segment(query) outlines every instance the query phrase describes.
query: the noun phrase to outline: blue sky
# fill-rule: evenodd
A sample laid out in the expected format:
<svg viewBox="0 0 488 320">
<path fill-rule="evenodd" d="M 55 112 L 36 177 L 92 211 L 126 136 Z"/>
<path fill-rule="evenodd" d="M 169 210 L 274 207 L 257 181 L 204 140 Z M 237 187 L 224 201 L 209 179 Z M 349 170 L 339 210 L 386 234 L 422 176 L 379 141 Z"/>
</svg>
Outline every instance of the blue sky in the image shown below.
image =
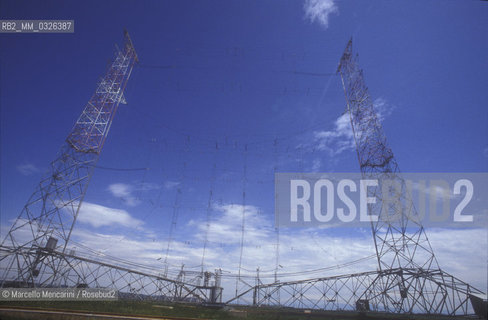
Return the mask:
<svg viewBox="0 0 488 320">
<path fill-rule="evenodd" d="M 333 75 L 345 46 L 351 35 L 371 94 L 384 118 L 383 128 L 403 172 L 486 172 L 488 168 L 488 80 L 487 2 L 479 1 L 323 1 L 323 10 L 308 11 L 305 1 L 1 1 L 0 19 L 74 19 L 75 34 L 0 34 L 0 119 L 1 123 L 0 186 L 2 237 L 55 156 L 112 57 L 115 43 L 120 44 L 124 27 L 129 30 L 141 63 L 134 70 L 125 93 L 129 105 L 120 106 L 98 165 L 109 168 L 150 168 L 137 171 L 96 170 L 76 227 L 75 239 L 80 243 L 126 259 L 128 247 L 137 259 L 162 268 L 175 204 L 180 206 L 168 256 L 172 268 L 184 262 L 188 266 L 199 266 L 205 237 L 209 244 L 205 267 L 235 271 L 239 253 L 240 219 L 243 202 L 248 216 L 244 265 L 250 270 L 275 268 L 275 234 L 273 228 L 273 171 L 311 171 L 358 172 L 354 149 L 340 120 L 345 104 L 339 77 Z M 284 270 L 293 270 L 304 260 L 310 268 L 334 265 L 373 254 L 369 230 L 294 231 L 283 231 L 279 254 Z M 486 229 L 444 232 L 433 230 L 431 240 L 443 268 L 486 288 Z M 458 246 L 476 271 L 452 261 L 459 253 L 451 249 Z M 376 268 L 373 260 L 350 271 Z M 319 132 L 330 132 L 334 139 L 322 141 Z M 474 242 L 483 244 L 483 254 L 471 246 Z M 296 242 L 308 242 L 298 254 Z M 324 257 L 313 263 L 318 250 Z M 207 233 L 207 212 L 212 223 Z M 212 209 L 207 210 L 211 190 Z"/>
</svg>

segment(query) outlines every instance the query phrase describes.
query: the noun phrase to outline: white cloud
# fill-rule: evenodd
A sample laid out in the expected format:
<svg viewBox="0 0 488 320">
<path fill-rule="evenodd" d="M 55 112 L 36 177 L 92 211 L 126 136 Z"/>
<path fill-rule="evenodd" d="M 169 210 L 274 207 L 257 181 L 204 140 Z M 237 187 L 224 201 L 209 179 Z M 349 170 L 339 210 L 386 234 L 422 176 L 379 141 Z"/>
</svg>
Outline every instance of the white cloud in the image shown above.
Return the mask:
<svg viewBox="0 0 488 320">
<path fill-rule="evenodd" d="M 129 185 L 121 183 L 116 183 L 114 184 L 110 184 L 108 188 L 111 193 L 116 197 L 121 197 L 121 198 L 125 197 L 130 196 L 131 192 L 130 189 L 131 189 Z"/>
<path fill-rule="evenodd" d="M 428 186 L 426 183 L 421 184 L 417 182 L 409 183 L 413 191 L 421 192 L 430 198 L 431 197 L 435 199 L 440 200 L 454 199 L 459 197 L 461 195 L 456 195 L 449 189 L 449 185 L 436 185 L 432 180 Z"/>
<path fill-rule="evenodd" d="M 345 113 L 335 120 L 334 129 L 329 131 L 320 131 L 314 133 L 315 139 L 318 144 L 317 147 L 318 150 L 327 151 L 329 152 L 331 156 L 339 154 L 347 150 L 354 149 L 355 145 L 354 138 L 352 130 L 348 113 Z"/>
<path fill-rule="evenodd" d="M 116 225 L 125 227 L 130 228 L 135 228 L 140 227 L 143 223 L 143 221 L 133 218 L 127 211 L 119 209 L 111 208 L 92 203 L 87 202 L 83 202 L 82 206 L 81 206 L 77 220 L 81 223 L 89 224 L 94 227 L 97 228 L 105 226 L 112 226 Z"/>
<path fill-rule="evenodd" d="M 270 223 L 263 217 L 259 208 L 255 206 L 249 205 L 244 206 L 239 204 L 214 204 L 213 209 L 216 218 L 210 223 L 207 240 L 216 243 L 239 244 L 241 240 L 243 215 L 244 215 L 245 233 L 245 242 L 254 244 L 259 242 L 266 238 L 268 229 Z M 200 232 L 196 234 L 196 238 L 203 239 L 207 229 L 207 222 L 199 221 L 190 221 L 190 225 L 196 225 Z"/>
<path fill-rule="evenodd" d="M 151 183 L 143 183 L 136 185 L 131 185 L 123 183 L 115 183 L 109 185 L 108 189 L 114 197 L 120 198 L 125 204 L 131 207 L 138 205 L 140 201 L 133 193 L 136 191 L 148 191 L 160 188 L 156 185 Z"/>
<path fill-rule="evenodd" d="M 214 218 L 209 224 L 207 237 L 207 258 L 205 262 L 207 269 L 222 268 L 227 272 L 237 273 L 241 250 L 242 220 L 243 212 L 245 217 L 242 268 L 244 273 L 254 272 L 258 266 L 263 273 L 261 277 L 266 278 L 266 272 L 269 276 L 276 266 L 276 246 L 277 234 L 271 220 L 256 206 L 248 205 L 214 205 Z M 369 233 L 360 237 L 335 237 L 327 235 L 327 231 L 322 230 L 294 229 L 280 230 L 280 272 L 295 272 L 332 266 L 359 258 L 374 253 L 373 242 L 366 240 L 370 239 Z M 207 228 L 206 221 L 201 220 L 189 222 L 190 227 L 197 230 L 194 241 L 204 241 Z M 335 269 L 331 274 L 343 273 L 374 269 L 374 258 L 365 264 L 349 268 Z"/>
<path fill-rule="evenodd" d="M 316 172 L 320 170 L 321 166 L 321 164 L 322 164 L 320 159 L 314 159 L 312 163 L 312 168 L 311 168 L 313 172 Z"/>
<path fill-rule="evenodd" d="M 164 183 L 164 187 L 169 190 L 170 189 L 172 189 L 178 186 L 179 184 L 180 186 L 180 182 L 174 181 L 167 181 Z"/>
<path fill-rule="evenodd" d="M 487 278 L 487 265 L 488 253 L 486 249 L 488 245 L 486 229 L 427 229 L 427 235 L 435 253 L 440 266 L 443 270 L 483 291 L 486 290 Z"/>
<path fill-rule="evenodd" d="M 334 2 L 334 0 L 305 0 L 304 4 L 305 18 L 309 20 L 313 23 L 317 22 L 326 29 L 329 23 L 329 15 L 333 13 L 338 13 L 338 8 Z"/>
<path fill-rule="evenodd" d="M 390 116 L 395 108 L 396 107 L 392 105 L 387 102 L 384 98 L 381 97 L 374 100 L 373 105 L 377 115 L 378 120 L 382 122 L 384 121 L 386 117 Z"/>
<path fill-rule="evenodd" d="M 16 167 L 17 169 L 22 175 L 27 176 L 37 173 L 40 171 L 36 166 L 30 163 L 23 163 L 25 164 L 21 164 Z"/>
<path fill-rule="evenodd" d="M 76 247 L 76 250 L 83 252 L 83 248 L 77 247 L 78 243 L 89 248 L 94 249 L 98 252 L 101 257 L 106 256 L 114 256 L 127 261 L 136 261 L 142 263 L 153 264 L 161 254 L 163 243 L 160 241 L 153 241 L 152 239 L 148 238 L 141 239 L 137 234 L 130 234 L 132 235 L 113 233 L 111 234 L 94 232 L 88 229 L 82 228 L 74 229 L 73 236 L 76 243 L 71 244 L 71 248 Z"/>
</svg>

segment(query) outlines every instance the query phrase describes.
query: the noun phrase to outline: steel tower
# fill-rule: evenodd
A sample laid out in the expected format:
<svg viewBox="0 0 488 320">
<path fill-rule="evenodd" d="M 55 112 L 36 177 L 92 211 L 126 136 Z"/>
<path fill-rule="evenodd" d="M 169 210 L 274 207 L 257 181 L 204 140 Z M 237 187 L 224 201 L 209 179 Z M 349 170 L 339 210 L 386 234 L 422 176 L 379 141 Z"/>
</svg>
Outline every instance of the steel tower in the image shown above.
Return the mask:
<svg viewBox="0 0 488 320">
<path fill-rule="evenodd" d="M 399 171 L 398 165 L 384 135 L 378 114 L 364 81 L 363 73 L 358 64 L 358 57 L 352 53 L 352 40 L 349 40 L 336 72 L 340 74 L 346 99 L 346 111 L 349 116 L 362 178 L 383 181 L 392 181 L 390 185 L 368 188 L 368 196 L 377 198 L 377 202 L 368 206 L 369 214 L 378 216 L 378 221 L 372 223 L 372 230 L 379 270 L 359 273 L 265 284 L 259 283 L 254 287 L 242 293 L 238 297 L 252 295 L 254 305 L 270 305 L 331 310 L 380 311 L 399 313 L 419 313 L 461 315 L 476 313 L 481 315 L 479 308 L 483 303 L 481 298 L 484 294 L 479 290 L 440 269 L 429 241 L 415 209 L 406 184 Z M 237 300 L 233 298 L 228 303 Z"/>
<path fill-rule="evenodd" d="M 112 62 L 105 75 L 99 82 L 95 92 L 85 107 L 65 141 L 57 158 L 51 162 L 49 173 L 41 180 L 1 244 L 0 266 L 2 270 L 0 286 L 16 286 L 31 287 L 56 285 L 59 280 L 60 270 L 64 268 L 65 262 L 52 254 L 54 251 L 64 253 L 66 249 L 89 183 L 119 104 L 125 102 L 123 93 L 134 65 L 138 60 L 137 55 L 127 31 L 125 31 L 122 50 L 118 49 Z"/>
<path fill-rule="evenodd" d="M 407 187 L 399 172 L 399 168 L 392 151 L 388 145 L 378 115 L 363 78 L 363 73 L 357 62 L 357 55 L 352 54 L 352 40 L 350 40 L 341 59 L 337 70 L 340 74 L 346 98 L 347 110 L 349 116 L 361 172 L 364 179 L 373 179 L 394 181 L 398 184 L 396 189 L 392 184 L 389 189 L 380 187 L 368 189 L 370 196 L 374 196 L 379 200 L 376 204 L 370 205 L 369 212 L 378 215 L 378 221 L 372 224 L 372 230 L 380 270 L 396 268 L 440 269 L 423 227 L 419 220 L 413 203 L 406 193 Z M 397 200 L 401 207 L 387 205 L 388 200 Z"/>
<path fill-rule="evenodd" d="M 392 181 L 396 183 L 397 187 L 393 185 L 368 189 L 369 196 L 375 196 L 378 200 L 376 204 L 369 204 L 369 213 L 378 216 L 378 220 L 372 223 L 372 232 L 380 271 L 394 269 L 440 270 L 436 259 L 424 229 L 418 218 L 414 204 L 408 196 L 406 184 L 400 174 L 398 165 L 384 135 L 378 114 L 364 81 L 363 73 L 358 64 L 358 56 L 352 53 L 352 38 L 348 43 L 341 59 L 337 70 L 340 74 L 345 96 L 359 164 L 363 179 L 374 179 L 380 181 Z M 398 285 L 398 291 L 384 297 L 390 300 L 401 310 L 405 308 L 409 311 L 408 293 L 409 289 L 420 293 L 424 291 L 423 283 L 410 289 L 403 274 L 401 271 L 395 275 L 387 277 L 382 285 L 385 290 L 393 285 Z M 387 201 L 394 199 L 398 205 L 388 205 Z"/>
</svg>

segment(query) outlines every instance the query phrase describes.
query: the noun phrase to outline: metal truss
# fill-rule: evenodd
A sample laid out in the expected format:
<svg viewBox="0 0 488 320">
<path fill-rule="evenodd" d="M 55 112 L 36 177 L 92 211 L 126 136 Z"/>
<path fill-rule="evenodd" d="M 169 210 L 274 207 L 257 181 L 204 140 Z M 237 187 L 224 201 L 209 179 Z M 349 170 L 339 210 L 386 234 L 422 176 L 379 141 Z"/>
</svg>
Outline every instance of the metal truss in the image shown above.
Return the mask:
<svg viewBox="0 0 488 320">
<path fill-rule="evenodd" d="M 265 284 L 260 284 L 244 292 L 240 296 L 231 299 L 226 303 L 232 303 L 238 298 L 246 298 L 252 300 L 254 306 L 278 306 L 307 309 L 392 312 L 397 313 L 423 313 L 432 314 L 465 315 L 474 313 L 470 302 L 473 295 L 481 295 L 481 291 L 474 288 L 451 275 L 439 270 L 430 270 L 397 268 L 393 269 L 326 277 L 321 278 Z M 403 278 L 403 282 L 398 281 Z"/>
<path fill-rule="evenodd" d="M 93 257 L 76 254 L 71 249 L 69 253 L 64 253 L 46 248 L 34 250 L 23 249 L 20 253 L 19 249 L 2 247 L 0 251 L 0 255 L 8 256 L 14 253 L 33 259 L 39 259 L 38 263 L 43 265 L 45 269 L 43 273 L 46 278 L 52 281 L 40 283 L 34 283 L 34 287 L 70 287 L 111 288 L 119 291 L 119 298 L 131 299 L 169 301 L 179 301 L 214 304 L 222 303 L 222 288 L 220 288 L 220 271 L 199 273 L 180 272 L 176 279 L 170 279 L 157 272 L 152 268 L 142 266 L 115 264 L 109 261 L 104 261 L 99 257 Z M 3 284 L 8 287 L 29 287 L 33 285 L 17 280 L 10 280 Z"/>
<path fill-rule="evenodd" d="M 54 281 L 61 267 L 61 261 L 53 261 L 46 265 L 40 253 L 43 249 L 65 251 L 68 243 L 89 183 L 118 106 L 123 99 L 123 92 L 134 64 L 137 60 L 137 56 L 128 33 L 125 31 L 125 41 L 122 51 L 117 51 L 114 59 L 108 71 L 99 84 L 94 94 L 88 102 L 68 137 L 58 156 L 51 164 L 49 174 L 42 179 L 1 244 L 1 248 L 14 248 L 10 253 L 0 256 L 0 265 L 2 272 L 0 285 L 4 286 L 7 279 L 22 283 L 26 286 L 47 285 Z"/>
</svg>

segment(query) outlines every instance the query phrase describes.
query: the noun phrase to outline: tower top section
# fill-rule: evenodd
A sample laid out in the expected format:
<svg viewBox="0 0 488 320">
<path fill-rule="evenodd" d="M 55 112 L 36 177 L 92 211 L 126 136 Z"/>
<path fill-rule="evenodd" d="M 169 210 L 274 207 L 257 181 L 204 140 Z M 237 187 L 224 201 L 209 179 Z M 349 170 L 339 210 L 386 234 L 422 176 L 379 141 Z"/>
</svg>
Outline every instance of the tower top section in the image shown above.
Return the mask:
<svg viewBox="0 0 488 320">
<path fill-rule="evenodd" d="M 78 152 L 91 153 L 100 153 L 106 138 L 119 103 L 125 103 L 123 92 L 131 73 L 134 64 L 139 61 L 131 39 L 128 32 L 124 30 L 124 42 L 122 50 L 116 49 L 115 57 L 105 75 L 99 82 L 95 92 L 86 105 L 82 113 L 76 122 L 71 132 L 66 140 L 68 144 Z"/>
</svg>

